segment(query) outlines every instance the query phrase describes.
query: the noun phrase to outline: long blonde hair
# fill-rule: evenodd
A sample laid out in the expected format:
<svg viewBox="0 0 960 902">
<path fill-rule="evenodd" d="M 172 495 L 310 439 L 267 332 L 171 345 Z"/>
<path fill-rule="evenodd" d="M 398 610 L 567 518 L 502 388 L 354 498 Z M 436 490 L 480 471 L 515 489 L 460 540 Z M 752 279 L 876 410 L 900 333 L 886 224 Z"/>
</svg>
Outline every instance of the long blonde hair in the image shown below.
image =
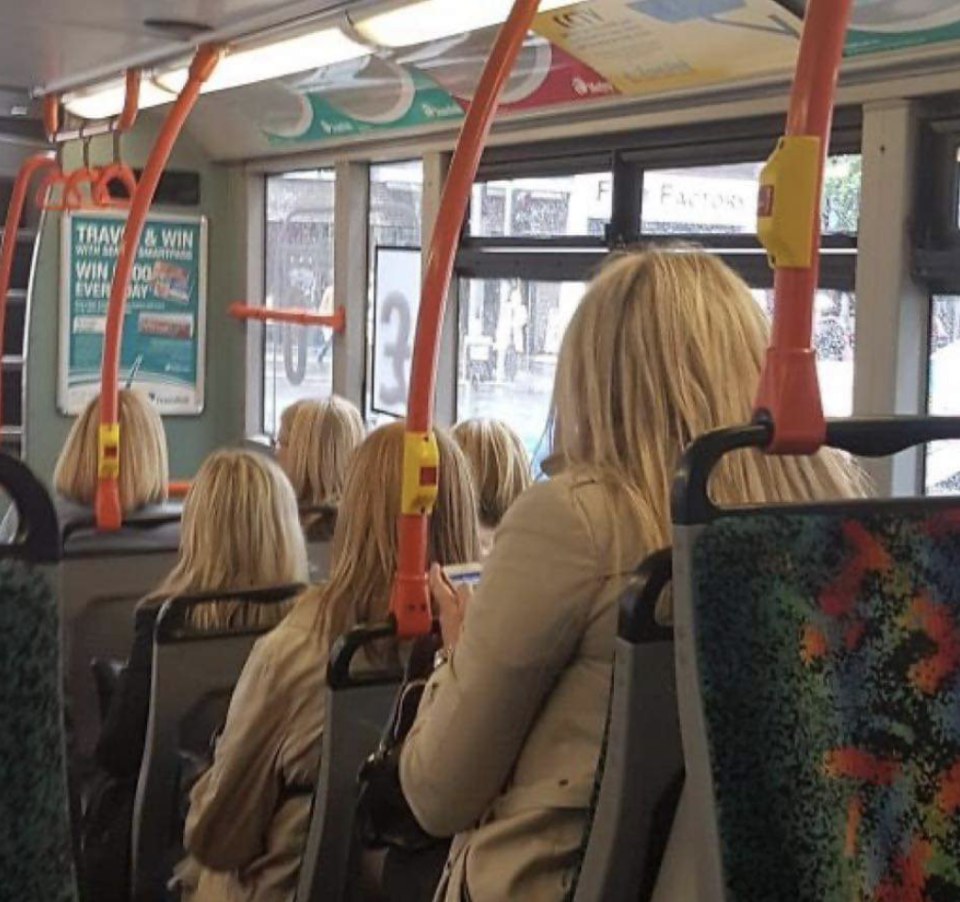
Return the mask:
<svg viewBox="0 0 960 902">
<path fill-rule="evenodd" d="M 452 436 L 463 452 L 471 468 L 477 493 L 479 520 L 487 528 L 496 528 L 511 505 L 532 482 L 530 459 L 521 439 L 507 424 L 499 420 L 475 418 L 460 422 L 452 429 Z"/>
<path fill-rule="evenodd" d="M 301 400 L 287 407 L 282 414 L 279 438 L 282 453 L 278 459 L 293 485 L 298 501 L 303 506 L 333 505 L 339 502 L 349 460 L 364 436 L 363 421 L 356 407 L 342 398 L 334 396 L 323 400 Z"/>
<path fill-rule="evenodd" d="M 125 389 L 119 392 L 120 460 L 118 485 L 122 512 L 126 514 L 150 504 L 166 501 L 168 495 L 169 469 L 166 437 L 161 417 L 148 397 L 135 390 Z M 100 421 L 100 395 L 89 402 L 73 424 L 57 462 L 53 477 L 55 489 L 61 495 L 80 504 L 93 505 L 98 487 L 98 437 Z"/>
<path fill-rule="evenodd" d="M 293 491 L 286 477 L 276 464 L 261 455 L 241 450 L 220 450 L 206 457 L 184 501 L 178 561 L 171 572 L 152 594 L 152 598 L 230 590 L 252 589 L 306 582 L 308 573 L 307 555 Z"/>
<path fill-rule="evenodd" d="M 587 471 L 608 486 L 613 496 L 624 498 L 648 547 L 637 551 L 639 555 L 670 544 L 670 488 L 681 453 L 693 439 L 715 428 L 749 423 L 769 335 L 767 320 L 745 283 L 717 257 L 689 248 L 627 252 L 610 260 L 591 283 L 565 335 L 560 352 L 551 413 L 551 450 L 560 466 Z M 777 457 L 750 450 L 727 456 L 711 478 L 711 494 L 718 503 L 816 500 L 859 495 L 866 490 L 860 470 L 841 453 L 826 449 L 811 457 Z"/>
<path fill-rule="evenodd" d="M 361 445 L 350 465 L 333 542 L 331 575 L 327 584 L 314 590 L 320 602 L 320 615 L 325 622 L 327 635 L 333 640 L 357 624 L 384 620 L 388 613 L 391 582 L 397 563 L 397 522 L 399 514 L 404 432 L 404 424 L 397 422 L 375 429 Z M 429 524 L 428 555 L 430 563 L 450 564 L 469 563 L 478 560 L 479 550 L 475 496 L 467 464 L 457 445 L 442 430 L 436 430 L 440 453 L 440 469 L 438 498 Z"/>
</svg>

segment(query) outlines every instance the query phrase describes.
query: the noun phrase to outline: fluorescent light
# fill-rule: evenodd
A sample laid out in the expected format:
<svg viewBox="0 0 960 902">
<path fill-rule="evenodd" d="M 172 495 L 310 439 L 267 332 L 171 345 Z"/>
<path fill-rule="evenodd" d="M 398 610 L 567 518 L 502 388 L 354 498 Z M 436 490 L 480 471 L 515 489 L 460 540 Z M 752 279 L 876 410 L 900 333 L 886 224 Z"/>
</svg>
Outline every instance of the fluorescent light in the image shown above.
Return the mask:
<svg viewBox="0 0 960 902">
<path fill-rule="evenodd" d="M 354 24 L 358 32 L 367 40 L 384 47 L 401 47 L 433 41 L 499 24 L 506 20 L 513 5 L 512 0 L 418 0 L 403 6 L 364 17 L 358 17 Z M 584 0 L 541 0 L 538 11 L 543 12 L 562 7 L 576 5 Z"/>
<path fill-rule="evenodd" d="M 119 115 L 124 105 L 126 88 L 124 80 L 118 80 L 113 82 L 103 83 L 69 93 L 64 96 L 63 103 L 66 109 L 72 114 L 88 120 L 99 120 L 106 119 Z M 174 95 L 144 78 L 140 84 L 139 108 L 144 109 L 170 102 L 174 99 Z"/>
<path fill-rule="evenodd" d="M 369 55 L 372 50 L 351 39 L 338 28 L 325 29 L 249 48 L 228 51 L 201 90 L 207 93 L 274 79 Z M 174 93 L 179 93 L 187 79 L 187 67 L 182 67 L 157 74 L 155 78 L 157 84 Z"/>
</svg>

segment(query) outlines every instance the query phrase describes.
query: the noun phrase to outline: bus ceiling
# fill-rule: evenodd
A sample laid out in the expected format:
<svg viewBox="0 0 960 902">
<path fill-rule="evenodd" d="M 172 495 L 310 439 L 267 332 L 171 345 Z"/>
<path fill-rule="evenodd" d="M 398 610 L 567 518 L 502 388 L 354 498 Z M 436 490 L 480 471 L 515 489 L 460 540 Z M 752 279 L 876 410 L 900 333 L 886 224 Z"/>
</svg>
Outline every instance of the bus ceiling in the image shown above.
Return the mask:
<svg viewBox="0 0 960 902">
<path fill-rule="evenodd" d="M 482 4 L 466 4 L 459 0 L 298 0 L 278 4 L 269 0 L 226 0 L 212 5 L 193 0 L 151 0 L 134 8 L 120 0 L 84 0 L 82 24 L 77 22 L 76 4 L 63 0 L 51 0 L 34 13 L 11 0 L 4 0 L 7 21 L 19 23 L 0 34 L 0 83 L 23 95 L 9 105 L 21 114 L 40 111 L 27 100 L 52 93 L 62 97 L 67 111 L 85 119 L 105 119 L 118 115 L 124 96 L 123 72 L 135 68 L 143 73 L 140 109 L 172 103 L 185 83 L 191 55 L 202 43 L 225 46 L 224 59 L 203 93 L 275 79 L 373 55 L 377 51 L 441 40 L 466 32 L 502 24 L 511 9 L 510 0 L 488 0 Z M 540 0 L 540 12 L 578 5 L 587 0 Z"/>
</svg>

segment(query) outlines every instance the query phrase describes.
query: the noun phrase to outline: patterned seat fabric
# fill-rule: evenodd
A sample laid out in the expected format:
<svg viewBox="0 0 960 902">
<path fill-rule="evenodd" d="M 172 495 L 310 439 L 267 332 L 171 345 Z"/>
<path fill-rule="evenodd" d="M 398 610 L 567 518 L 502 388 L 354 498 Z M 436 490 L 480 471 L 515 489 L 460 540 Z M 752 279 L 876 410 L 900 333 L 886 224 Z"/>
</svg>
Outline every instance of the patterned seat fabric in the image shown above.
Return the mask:
<svg viewBox="0 0 960 902">
<path fill-rule="evenodd" d="M 739 902 L 788 902 L 943 902 L 960 899 L 960 509 L 936 514 L 878 513 L 847 518 L 793 513 L 722 518 L 699 535 L 694 550 L 693 614 L 697 630 L 697 654 L 728 900 Z"/>
<path fill-rule="evenodd" d="M 30 902 L 75 902 L 75 893 L 64 762 L 63 716 L 60 681 L 58 615 L 55 598 L 46 576 L 17 560 L 0 560 L 0 898 Z"/>
</svg>

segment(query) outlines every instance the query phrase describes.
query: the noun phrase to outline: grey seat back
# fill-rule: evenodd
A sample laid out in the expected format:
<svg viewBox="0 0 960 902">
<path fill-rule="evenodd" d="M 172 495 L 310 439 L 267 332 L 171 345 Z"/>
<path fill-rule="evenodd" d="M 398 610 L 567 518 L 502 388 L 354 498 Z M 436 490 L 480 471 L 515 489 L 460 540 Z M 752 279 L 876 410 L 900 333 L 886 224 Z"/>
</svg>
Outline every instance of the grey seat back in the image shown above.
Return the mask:
<svg viewBox="0 0 960 902">
<path fill-rule="evenodd" d="M 53 566 L 60 557 L 60 540 L 56 514 L 49 496 L 24 463 L 0 452 L 0 484 L 11 497 L 18 512 L 18 532 L 12 544 L 0 546 L 0 897 L 5 899 L 74 902 L 77 893 L 72 856 L 66 779 L 58 613 Z"/>
<path fill-rule="evenodd" d="M 231 696 L 254 642 L 270 628 L 247 626 L 241 610 L 244 606 L 282 605 L 293 600 L 304 588 L 293 585 L 241 592 L 220 592 L 169 599 L 160 611 L 155 630 L 150 709 L 144 753 L 135 800 L 132 845 L 132 871 L 133 899 L 140 902 L 168 899 L 165 888 L 176 862 L 182 857 L 181 788 L 181 755 L 184 751 L 203 756 L 216 730 L 224 723 Z M 197 613 L 202 610 L 208 619 L 211 611 L 226 607 L 237 626 L 203 630 L 194 625 Z"/>
<path fill-rule="evenodd" d="M 651 898 L 663 853 L 666 846 L 683 776 L 683 759 L 676 694 L 673 631 L 656 623 L 655 610 L 660 595 L 671 579 L 672 552 L 668 549 L 649 557 L 640 567 L 622 598 L 607 730 L 598 771 L 598 784 L 591 810 L 591 820 L 585 852 L 572 898 L 577 902 L 645 902 Z"/>
<path fill-rule="evenodd" d="M 312 582 L 322 582 L 328 579 L 330 573 L 332 544 L 330 540 L 307 541 L 307 552 L 310 571 L 310 578 Z"/>
<path fill-rule="evenodd" d="M 338 510 L 335 505 L 301 506 L 299 510 L 301 522 L 307 524 L 304 530 L 306 540 L 311 582 L 324 582 L 329 576 L 331 565 L 332 541 L 337 519 Z"/>
<path fill-rule="evenodd" d="M 771 438 L 767 426 L 759 425 L 708 435 L 690 447 L 677 481 L 674 500 L 675 588 L 679 697 L 690 792 L 698 833 L 690 837 L 699 900 L 738 902 L 960 898 L 960 822 L 956 789 L 960 754 L 960 498 L 837 501 L 830 503 L 717 508 L 706 491 L 711 471 L 726 452 L 764 446 Z M 884 456 L 926 441 L 960 438 L 960 419 L 903 418 L 877 421 L 836 421 L 827 425 L 827 445 L 861 455 Z"/>
<path fill-rule="evenodd" d="M 137 603 L 163 580 L 175 563 L 179 544 L 180 506 L 172 504 L 149 508 L 129 516 L 120 530 L 108 533 L 97 532 L 90 510 L 60 502 L 61 530 L 64 552 L 60 567 L 60 586 L 66 690 L 73 754 L 83 758 L 92 755 L 99 729 L 99 714 L 95 683 L 91 670 L 93 658 L 113 658 L 123 661 L 128 657 L 133 639 L 134 613 Z"/>
<path fill-rule="evenodd" d="M 358 776 L 361 766 L 375 750 L 387 724 L 402 681 L 402 674 L 394 672 L 351 673 L 351 661 L 358 650 L 367 643 L 394 635 L 392 627 L 385 625 L 358 628 L 340 639 L 332 651 L 327 680 L 326 714 L 321 761 L 308 838 L 298 885 L 297 902 L 342 902 L 350 898 L 356 849 L 354 823 L 358 792 Z"/>
</svg>

